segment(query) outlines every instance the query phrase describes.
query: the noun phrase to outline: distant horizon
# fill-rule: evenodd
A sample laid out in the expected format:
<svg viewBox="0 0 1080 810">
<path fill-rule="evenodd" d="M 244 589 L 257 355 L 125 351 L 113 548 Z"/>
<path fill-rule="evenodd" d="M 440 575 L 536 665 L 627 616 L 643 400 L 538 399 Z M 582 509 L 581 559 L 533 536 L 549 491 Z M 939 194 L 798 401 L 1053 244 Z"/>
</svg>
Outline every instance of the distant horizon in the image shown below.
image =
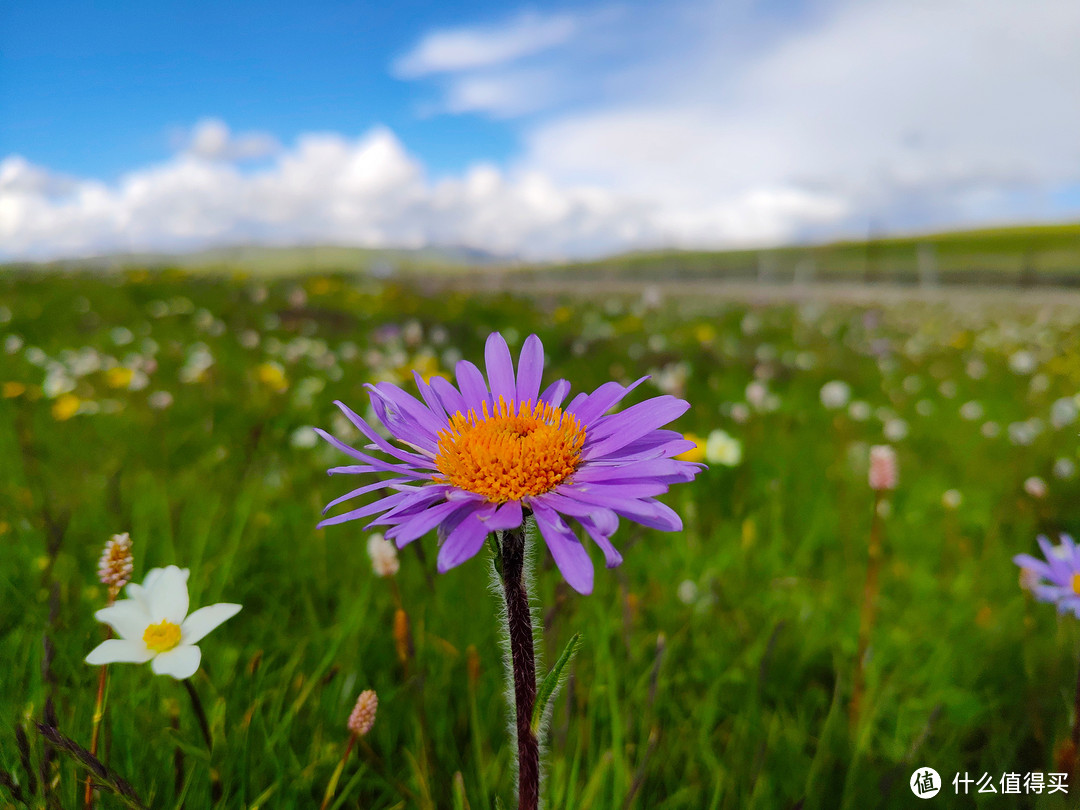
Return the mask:
<svg viewBox="0 0 1080 810">
<path fill-rule="evenodd" d="M 30 259 L 0 260 L 0 268 L 25 265 L 40 266 L 129 261 L 210 258 L 217 254 L 250 252 L 282 253 L 327 250 L 377 255 L 384 254 L 403 254 L 409 257 L 428 255 L 447 264 L 478 267 L 511 264 L 538 266 L 585 264 L 652 255 L 705 254 L 728 255 L 732 254 L 807 251 L 875 244 L 928 242 L 981 237 L 1003 240 L 1013 238 L 1022 241 L 1026 232 L 1031 231 L 1031 236 L 1056 236 L 1055 231 L 1075 229 L 1080 238 L 1080 218 L 1056 222 L 1015 222 L 956 229 L 925 230 L 900 233 L 882 233 L 864 238 L 855 237 L 716 248 L 681 248 L 673 246 L 660 246 L 571 259 L 527 260 L 517 256 L 496 254 L 464 245 L 430 245 L 418 247 L 393 246 L 375 247 L 337 243 L 225 243 L 178 251 L 132 251 L 70 256 L 38 260 Z M 457 261 L 456 253 L 474 254 L 479 261 Z"/>
</svg>

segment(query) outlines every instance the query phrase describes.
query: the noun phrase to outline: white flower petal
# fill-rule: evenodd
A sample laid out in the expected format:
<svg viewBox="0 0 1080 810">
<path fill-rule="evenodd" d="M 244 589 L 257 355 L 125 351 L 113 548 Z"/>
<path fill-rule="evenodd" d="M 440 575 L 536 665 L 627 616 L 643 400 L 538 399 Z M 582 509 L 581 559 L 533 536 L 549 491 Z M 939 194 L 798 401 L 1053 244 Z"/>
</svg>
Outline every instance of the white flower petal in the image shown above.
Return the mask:
<svg viewBox="0 0 1080 810">
<path fill-rule="evenodd" d="M 182 645 L 156 656 L 151 664 L 153 672 L 160 675 L 169 675 L 179 680 L 189 678 L 198 670 L 201 659 L 201 650 L 196 646 Z"/>
<path fill-rule="evenodd" d="M 99 665 L 113 663 L 145 663 L 155 655 L 141 641 L 117 639 L 110 639 L 103 642 L 86 657 L 86 662 L 93 665 Z"/>
<path fill-rule="evenodd" d="M 226 603 L 220 603 L 198 609 L 188 616 L 182 626 L 182 644 L 196 644 L 219 625 L 239 612 L 242 606 L 238 604 Z"/>
<path fill-rule="evenodd" d="M 129 600 L 119 601 L 94 613 L 96 620 L 107 624 L 124 639 L 133 640 L 141 640 L 148 626 L 152 623 L 144 603 L 140 600 Z"/>
<path fill-rule="evenodd" d="M 189 608 L 189 597 L 187 587 L 188 570 L 182 570 L 175 566 L 168 566 L 156 577 L 151 586 L 145 586 L 150 608 L 151 623 L 157 623 L 164 619 L 178 625 L 182 624 Z"/>
</svg>

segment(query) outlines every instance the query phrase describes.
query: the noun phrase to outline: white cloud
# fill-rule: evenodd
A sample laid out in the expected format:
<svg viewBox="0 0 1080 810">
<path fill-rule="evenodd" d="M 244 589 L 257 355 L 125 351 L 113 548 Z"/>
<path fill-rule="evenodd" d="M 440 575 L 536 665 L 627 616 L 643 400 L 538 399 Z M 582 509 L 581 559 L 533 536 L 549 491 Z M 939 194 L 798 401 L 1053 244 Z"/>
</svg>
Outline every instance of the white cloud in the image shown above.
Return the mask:
<svg viewBox="0 0 1080 810">
<path fill-rule="evenodd" d="M 666 231 L 654 206 L 585 186 L 558 186 L 541 173 L 525 171 L 506 172 L 490 165 L 475 166 L 459 176 L 433 181 L 390 131 L 378 127 L 357 140 L 330 134 L 307 134 L 257 170 L 243 172 L 233 163 L 185 151 L 165 163 L 131 172 L 112 185 L 89 179 L 60 179 L 14 155 L 0 162 L 0 257 L 45 259 L 125 251 L 183 250 L 212 245 L 243 243 L 281 244 L 332 243 L 377 247 L 467 246 L 501 254 L 540 257 L 590 254 L 678 238 L 676 230 Z"/>
<path fill-rule="evenodd" d="M 441 83 L 443 112 L 474 113 L 500 118 L 528 115 L 521 128 L 525 149 L 514 166 L 546 176 L 559 186 L 590 184 L 619 196 L 652 201 L 669 231 L 720 242 L 862 233 L 868 228 L 909 229 L 997 220 L 1069 216 L 1053 196 L 1080 183 L 1080 86 L 1075 42 L 1080 41 L 1080 5 L 1072 0 L 889 0 L 827 0 L 783 17 L 765 18 L 754 4 L 686 0 L 658 11 L 647 8 L 628 14 L 590 17 L 582 32 L 557 53 L 540 55 L 526 69 L 462 70 Z M 715 224 L 711 230 L 695 224 L 704 218 Z"/>
<path fill-rule="evenodd" d="M 272 155 L 280 150 L 280 143 L 269 133 L 253 132 L 234 135 L 226 124 L 219 119 L 209 118 L 198 122 L 189 135 L 180 137 L 186 152 L 195 156 L 211 160 L 241 161 L 248 160 L 257 160 Z"/>
<path fill-rule="evenodd" d="M 220 120 L 203 120 L 182 140 L 173 159 L 130 172 L 114 183 L 62 176 L 12 155 L 0 162 L 0 258 L 58 257 L 126 250 L 177 250 L 215 244 L 325 242 L 374 246 L 464 246 L 545 259 L 658 246 L 732 246 L 947 225 L 1076 217 L 1080 183 L 1080 98 L 1075 43 L 1080 41 L 1080 4 L 1070 0 L 828 0 L 794 18 L 760 18 L 756 3 L 675 0 L 668 5 L 571 17 L 522 15 L 499 27 L 432 32 L 396 65 L 400 75 L 431 77 L 440 93 L 439 111 L 520 118 L 522 152 L 507 166 L 480 165 L 439 180 L 386 129 L 377 128 L 358 138 L 308 133 L 286 147 L 259 133 L 233 133 Z"/>
<path fill-rule="evenodd" d="M 424 36 L 415 47 L 395 61 L 393 68 L 395 74 L 402 78 L 415 78 L 432 74 L 498 66 L 551 49 L 568 41 L 577 32 L 578 22 L 573 16 L 566 14 L 546 16 L 525 12 L 499 25 L 463 27 L 434 31 Z"/>
</svg>

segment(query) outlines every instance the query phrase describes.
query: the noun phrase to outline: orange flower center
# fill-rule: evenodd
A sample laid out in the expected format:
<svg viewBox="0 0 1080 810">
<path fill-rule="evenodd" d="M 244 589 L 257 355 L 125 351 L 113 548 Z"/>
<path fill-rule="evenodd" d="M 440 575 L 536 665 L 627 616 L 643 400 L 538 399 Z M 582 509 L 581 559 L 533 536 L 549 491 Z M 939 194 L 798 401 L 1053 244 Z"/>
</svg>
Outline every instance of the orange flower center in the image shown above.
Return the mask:
<svg viewBox="0 0 1080 810">
<path fill-rule="evenodd" d="M 181 627 L 167 620 L 155 625 L 150 625 L 144 632 L 143 639 L 148 648 L 156 653 L 162 653 L 174 648 L 179 644 L 181 636 Z"/>
<path fill-rule="evenodd" d="M 1074 574 L 1071 579 L 1071 583 L 1072 589 L 1076 595 L 1080 595 L 1080 574 Z"/>
<path fill-rule="evenodd" d="M 501 503 L 551 491 L 577 468 L 585 436 L 584 429 L 573 415 L 547 404 L 520 403 L 516 411 L 501 398 L 495 414 L 489 414 L 486 402 L 481 418 L 471 411 L 467 417 L 458 412 L 450 420 L 449 428 L 440 432 L 435 464 L 441 475 L 434 480 L 482 495 L 490 502 Z"/>
</svg>

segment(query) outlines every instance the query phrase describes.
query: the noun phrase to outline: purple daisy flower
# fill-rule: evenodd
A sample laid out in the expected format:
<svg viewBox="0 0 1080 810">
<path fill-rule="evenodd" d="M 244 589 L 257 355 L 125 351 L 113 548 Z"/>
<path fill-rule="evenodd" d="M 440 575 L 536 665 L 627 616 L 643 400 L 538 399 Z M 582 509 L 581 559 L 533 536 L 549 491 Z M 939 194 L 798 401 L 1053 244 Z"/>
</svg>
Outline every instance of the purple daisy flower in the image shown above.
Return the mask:
<svg viewBox="0 0 1080 810">
<path fill-rule="evenodd" d="M 574 520 L 601 549 L 610 568 L 623 561 L 610 539 L 622 517 L 662 531 L 681 530 L 680 516 L 656 499 L 673 483 L 691 481 L 705 466 L 672 458 L 695 446 L 678 432 L 661 428 L 688 410 L 688 403 L 672 396 L 654 397 L 613 415 L 606 413 L 647 377 L 627 386 L 608 381 L 591 394 L 579 394 L 562 408 L 571 384 L 559 379 L 539 393 L 545 356 L 540 339 L 532 334 L 524 341 L 516 374 L 508 345 L 499 333 L 490 334 L 485 351 L 487 378 L 468 360 L 456 365 L 457 386 L 438 376 L 428 383 L 414 371 L 422 402 L 389 382 L 366 385 L 375 415 L 402 447 L 385 440 L 371 425 L 341 402 L 335 403 L 370 443 L 360 451 L 317 429 L 325 440 L 361 463 L 329 469 L 330 474 L 388 473 L 391 477 L 360 487 L 330 502 L 324 511 L 360 495 L 388 488 L 395 492 L 374 502 L 322 521 L 319 528 L 377 515 L 369 526 L 389 526 L 384 535 L 400 548 L 437 527 L 441 541 L 437 569 L 443 573 L 477 554 L 490 532 L 519 528 L 530 512 L 566 582 L 582 594 L 592 592 L 594 565 L 566 518 Z M 387 460 L 366 451 L 380 451 Z"/>
<path fill-rule="evenodd" d="M 1055 547 L 1047 537 L 1040 535 L 1037 539 L 1045 557 L 1044 561 L 1027 554 L 1016 555 L 1013 560 L 1021 569 L 1021 584 L 1033 594 L 1038 601 L 1055 603 L 1059 613 L 1071 612 L 1080 619 L 1080 552 L 1070 535 L 1060 534 L 1061 545 Z"/>
</svg>

